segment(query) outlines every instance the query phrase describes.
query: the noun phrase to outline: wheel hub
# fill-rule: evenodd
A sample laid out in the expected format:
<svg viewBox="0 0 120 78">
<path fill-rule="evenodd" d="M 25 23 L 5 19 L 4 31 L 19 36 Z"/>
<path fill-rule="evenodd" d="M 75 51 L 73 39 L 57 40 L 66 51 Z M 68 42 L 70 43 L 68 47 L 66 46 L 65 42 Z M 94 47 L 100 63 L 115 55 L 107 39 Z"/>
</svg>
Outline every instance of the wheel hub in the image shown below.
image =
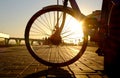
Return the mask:
<svg viewBox="0 0 120 78">
<path fill-rule="evenodd" d="M 51 44 L 52 43 L 54 45 L 59 45 L 62 41 L 62 39 L 60 35 L 54 34 L 50 37 Z"/>
</svg>

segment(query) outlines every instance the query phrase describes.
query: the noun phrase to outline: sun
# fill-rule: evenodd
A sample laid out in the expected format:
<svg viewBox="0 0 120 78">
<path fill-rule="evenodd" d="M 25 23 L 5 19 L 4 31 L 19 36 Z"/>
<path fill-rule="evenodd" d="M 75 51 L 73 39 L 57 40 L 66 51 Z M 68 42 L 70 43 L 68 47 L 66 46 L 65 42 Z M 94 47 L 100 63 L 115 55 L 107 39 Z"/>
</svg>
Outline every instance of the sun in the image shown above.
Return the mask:
<svg viewBox="0 0 120 78">
<path fill-rule="evenodd" d="M 82 26 L 82 22 L 80 22 L 74 18 L 72 17 L 67 17 L 66 20 L 66 24 L 64 28 L 66 28 L 66 31 L 68 31 L 68 37 L 67 42 L 69 42 L 69 41 L 75 44 L 79 44 L 78 43 L 83 41 L 83 33 Z"/>
<path fill-rule="evenodd" d="M 74 43 L 77 44 L 78 44 L 78 43 L 83 41 L 83 33 L 82 26 L 82 22 L 79 22 L 75 20 L 72 20 L 73 26 L 71 26 L 71 32 L 75 32 L 74 33 L 72 36 L 74 40 Z"/>
<path fill-rule="evenodd" d="M 77 38 L 75 39 L 80 38 L 80 40 L 83 36 L 82 23 L 83 22 L 79 22 L 75 20 L 72 20 L 72 24 L 73 24 L 71 27 L 71 31 L 75 33 L 73 36 L 75 37 L 73 38 Z"/>
</svg>

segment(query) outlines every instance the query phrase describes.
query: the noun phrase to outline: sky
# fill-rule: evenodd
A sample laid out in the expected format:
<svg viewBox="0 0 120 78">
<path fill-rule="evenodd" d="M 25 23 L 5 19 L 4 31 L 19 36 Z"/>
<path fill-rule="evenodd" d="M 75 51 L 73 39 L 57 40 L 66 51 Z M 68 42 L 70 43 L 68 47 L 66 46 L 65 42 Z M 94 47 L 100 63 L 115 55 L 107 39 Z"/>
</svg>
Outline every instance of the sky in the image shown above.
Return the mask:
<svg viewBox="0 0 120 78">
<path fill-rule="evenodd" d="M 24 38 L 24 34 L 25 28 L 27 24 L 27 23 L 33 14 L 35 13 L 44 7 L 50 5 L 55 5 L 57 1 L 58 0 L 0 0 L 0 33 L 2 33 L 9 34 L 11 38 L 12 37 L 19 37 Z M 80 9 L 83 14 L 87 15 L 92 13 L 92 11 L 99 10 L 101 10 L 102 2 L 102 0 L 76 0 L 78 3 Z M 59 0 L 61 1 L 63 0 Z"/>
</svg>

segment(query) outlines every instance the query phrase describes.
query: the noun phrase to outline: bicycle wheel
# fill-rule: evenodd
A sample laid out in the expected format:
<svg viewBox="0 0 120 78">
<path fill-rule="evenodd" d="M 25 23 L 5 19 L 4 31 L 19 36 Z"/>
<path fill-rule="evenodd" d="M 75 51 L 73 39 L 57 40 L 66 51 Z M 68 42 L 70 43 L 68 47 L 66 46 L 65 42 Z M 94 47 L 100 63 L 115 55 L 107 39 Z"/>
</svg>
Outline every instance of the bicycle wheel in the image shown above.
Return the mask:
<svg viewBox="0 0 120 78">
<path fill-rule="evenodd" d="M 73 21 L 76 22 L 75 21 L 79 23 L 75 18 L 75 15 L 73 10 L 69 8 L 64 8 L 63 6 L 53 5 L 54 6 L 49 6 L 44 8 L 33 15 L 27 24 L 25 31 L 25 43 L 28 50 L 33 57 L 39 62 L 48 66 L 54 66 L 58 67 L 65 66 L 71 64 L 80 58 L 84 52 L 86 48 L 87 44 L 88 37 L 84 33 L 82 30 L 78 30 L 81 32 L 75 32 L 75 30 L 72 30 L 75 23 L 72 23 Z M 64 26 L 61 33 L 60 34 L 61 41 L 58 45 L 54 44 L 54 41 L 49 40 L 49 37 L 54 33 L 56 25 L 58 25 L 58 28 L 62 23 L 63 17 L 63 13 L 66 13 L 66 17 L 65 21 Z M 78 28 L 81 27 L 80 24 Z M 81 34 L 82 31 L 82 36 Z"/>
</svg>

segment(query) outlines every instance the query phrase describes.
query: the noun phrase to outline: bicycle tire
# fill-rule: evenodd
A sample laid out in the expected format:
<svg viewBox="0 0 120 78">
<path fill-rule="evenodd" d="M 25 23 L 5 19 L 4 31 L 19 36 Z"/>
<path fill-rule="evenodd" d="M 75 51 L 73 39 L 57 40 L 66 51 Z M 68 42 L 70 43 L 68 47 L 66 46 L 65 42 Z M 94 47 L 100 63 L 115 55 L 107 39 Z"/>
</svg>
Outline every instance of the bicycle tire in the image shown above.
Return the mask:
<svg viewBox="0 0 120 78">
<path fill-rule="evenodd" d="M 64 47 L 64 45 L 62 46 L 63 45 L 57 46 L 53 45 L 53 47 L 46 45 L 45 46 L 42 42 L 43 42 L 41 39 L 34 39 L 36 37 L 31 38 L 31 35 L 32 29 L 35 25 L 34 24 L 36 23 L 36 19 L 38 22 L 38 18 L 41 17 L 47 13 L 48 13 L 49 16 L 49 13 L 53 12 L 54 14 L 54 11 L 61 12 L 66 12 L 64 13 L 68 14 L 76 19 L 75 16 L 76 18 L 75 14 L 76 15 L 72 9 L 67 7 L 68 8 L 64 8 L 64 6 L 60 5 L 51 5 L 53 6 L 48 6 L 44 8 L 41 10 L 40 10 L 31 17 L 27 24 L 25 31 L 25 43 L 27 48 L 29 52 L 32 56 L 33 57 L 39 62 L 45 65 L 50 66 L 59 67 L 66 66 L 73 63 L 79 59 L 81 57 L 85 50 L 87 46 L 88 38 L 88 37 L 83 31 L 84 38 L 83 36 L 82 48 L 80 45 L 79 47 L 81 47 L 81 49 L 76 51 L 78 51 L 78 53 L 75 53 L 77 54 L 72 57 L 70 54 L 71 58 L 68 60 L 66 60 L 67 59 L 65 58 L 69 56 L 66 56 L 64 58 L 65 60 L 64 60 L 62 59 L 62 62 L 55 62 L 50 60 L 54 60 L 53 59 L 49 60 L 49 58 L 54 58 L 52 57 L 47 58 L 49 54 L 49 56 L 52 56 L 52 54 L 50 55 L 50 53 L 44 53 L 43 55 L 42 52 L 40 53 L 38 53 L 42 55 L 38 55 L 37 52 L 40 52 L 39 48 L 40 49 L 42 50 L 40 51 L 46 51 L 44 50 L 50 51 L 50 49 L 48 50 L 47 50 L 48 48 L 55 49 L 59 49 L 54 52 L 55 53 L 60 55 L 60 56 L 57 55 L 53 57 L 60 57 L 56 59 L 58 60 L 57 61 L 61 59 L 62 58 L 63 58 L 62 54 L 61 56 L 60 54 L 63 50 L 63 48 L 60 47 Z M 42 45 L 37 45 L 35 44 L 34 46 L 31 40 L 35 41 L 33 40 L 36 40 L 39 44 L 40 42 L 40 40 L 42 41 L 41 44 Z M 42 28 L 45 28 L 43 27 L 42 27 L 40 32 L 41 34 L 41 31 L 45 31 Z M 68 46 L 68 45 L 67 46 L 70 50 L 71 46 Z M 74 46 L 74 47 L 78 49 L 77 47 L 78 47 L 79 46 Z M 57 51 L 61 50 L 62 50 L 60 53 L 58 52 Z M 67 49 L 66 48 L 66 53 L 67 53 Z M 33 31 L 35 29 L 34 27 Z M 65 52 L 63 53 L 64 55 L 65 53 Z M 44 57 L 44 58 L 41 57 L 45 56 Z M 43 49 L 44 47 L 45 49 Z"/>
</svg>

